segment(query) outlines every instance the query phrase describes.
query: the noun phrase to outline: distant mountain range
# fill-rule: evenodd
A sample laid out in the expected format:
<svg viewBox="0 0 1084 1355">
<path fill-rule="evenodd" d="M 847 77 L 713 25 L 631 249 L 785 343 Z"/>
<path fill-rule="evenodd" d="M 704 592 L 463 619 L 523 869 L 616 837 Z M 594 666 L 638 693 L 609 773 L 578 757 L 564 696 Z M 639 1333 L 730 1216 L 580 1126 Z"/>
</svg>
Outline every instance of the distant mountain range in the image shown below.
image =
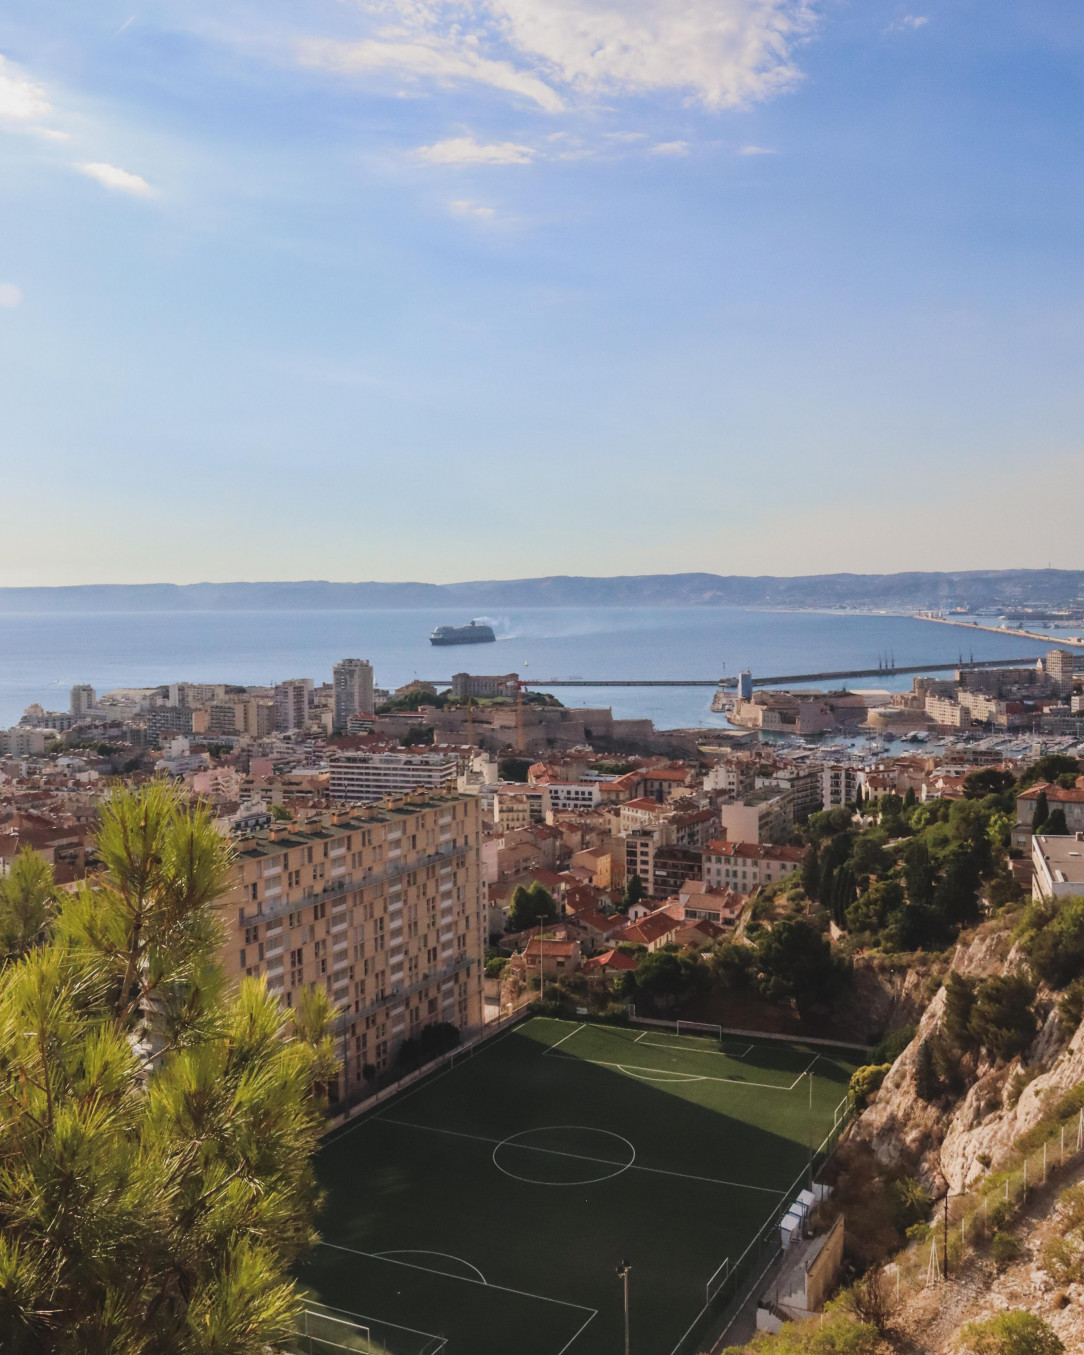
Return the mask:
<svg viewBox="0 0 1084 1355">
<path fill-rule="evenodd" d="M 1033 570 L 970 571 L 955 573 L 911 572 L 886 575 L 834 574 L 791 577 L 721 576 L 703 573 L 611 577 L 553 576 L 531 579 L 446 584 L 312 581 L 284 582 L 116 585 L 26 588 L 0 588 L 0 613 L 76 612 L 306 610 L 423 608 L 475 614 L 495 607 L 632 606 L 727 606 L 801 608 L 850 607 L 900 610 L 949 606 L 988 608 L 997 605 L 1065 604 L 1084 598 L 1084 570 Z"/>
</svg>

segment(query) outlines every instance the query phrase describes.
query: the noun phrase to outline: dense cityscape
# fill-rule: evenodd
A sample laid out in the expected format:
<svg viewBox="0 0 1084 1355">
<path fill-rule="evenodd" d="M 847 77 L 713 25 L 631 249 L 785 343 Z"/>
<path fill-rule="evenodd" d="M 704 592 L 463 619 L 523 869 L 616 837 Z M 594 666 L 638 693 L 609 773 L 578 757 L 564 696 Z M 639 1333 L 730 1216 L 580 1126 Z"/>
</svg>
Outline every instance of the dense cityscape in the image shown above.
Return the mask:
<svg viewBox="0 0 1084 1355">
<path fill-rule="evenodd" d="M 1084 1355 L 1084 509 L 1082 8 L 1061 3 L 909 5 L 891 0 L 395 0 L 117 4 L 4 0 L 0 29 L 0 1355 Z"/>
</svg>

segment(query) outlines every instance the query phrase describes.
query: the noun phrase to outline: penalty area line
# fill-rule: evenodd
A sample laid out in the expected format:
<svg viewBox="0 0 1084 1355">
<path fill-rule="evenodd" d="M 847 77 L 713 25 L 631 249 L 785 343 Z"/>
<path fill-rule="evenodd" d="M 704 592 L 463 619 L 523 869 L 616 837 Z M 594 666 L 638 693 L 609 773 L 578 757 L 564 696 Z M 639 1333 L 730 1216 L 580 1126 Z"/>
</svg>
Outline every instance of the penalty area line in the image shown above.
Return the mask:
<svg viewBox="0 0 1084 1355">
<path fill-rule="evenodd" d="M 582 1023 L 576 1027 L 555 1044 L 548 1047 L 543 1051 L 544 1056 L 549 1055 L 567 1041 L 571 1039 L 582 1030 L 586 1029 L 586 1023 Z"/>
<path fill-rule="evenodd" d="M 436 1275 L 454 1281 L 492 1289 L 539 1301 L 543 1301 L 589 1313 L 593 1316 L 597 1315 L 598 1310 L 585 1305 L 552 1297 L 467 1277 L 454 1275 L 412 1262 L 398 1260 L 388 1255 L 383 1255 L 321 1240 L 317 1245 L 343 1252 Z"/>
</svg>

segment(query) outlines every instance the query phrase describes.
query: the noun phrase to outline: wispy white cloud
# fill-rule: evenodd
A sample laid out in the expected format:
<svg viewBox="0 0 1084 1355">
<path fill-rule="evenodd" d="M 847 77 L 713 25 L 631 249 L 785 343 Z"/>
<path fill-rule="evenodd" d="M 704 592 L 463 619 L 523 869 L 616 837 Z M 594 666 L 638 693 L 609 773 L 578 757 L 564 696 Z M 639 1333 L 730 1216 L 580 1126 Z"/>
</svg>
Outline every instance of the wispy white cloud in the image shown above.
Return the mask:
<svg viewBox="0 0 1084 1355">
<path fill-rule="evenodd" d="M 67 133 L 52 127 L 42 125 L 42 120 L 51 118 L 55 110 L 44 88 L 29 78 L 11 62 L 0 56 L 0 126 L 56 140 L 67 139 Z"/>
<path fill-rule="evenodd" d="M 420 32 L 409 39 L 369 39 L 357 42 L 343 42 L 332 40 L 307 40 L 298 45 L 298 54 L 303 64 L 344 74 L 357 74 L 386 70 L 400 77 L 428 78 L 443 83 L 471 81 L 488 85 L 532 101 L 547 111 L 556 112 L 563 107 L 563 100 L 544 80 L 505 61 L 484 58 L 468 41 L 441 40 L 436 35 Z"/>
<path fill-rule="evenodd" d="M 494 217 L 496 211 L 492 208 L 469 200 L 461 199 L 450 201 L 449 206 L 450 210 L 456 215 L 473 217 L 479 219 L 487 220 Z"/>
<path fill-rule="evenodd" d="M 384 71 L 439 83 L 476 82 L 528 99 L 548 111 L 558 112 L 570 99 L 677 89 L 709 108 L 741 106 L 765 99 L 793 85 L 801 77 L 791 58 L 794 47 L 814 26 L 816 0 L 682 0 L 624 0 L 619 6 L 611 0 L 368 0 L 367 11 L 380 13 L 391 26 L 370 30 L 360 40 L 306 39 L 297 49 L 303 63 L 349 75 Z"/>
<path fill-rule="evenodd" d="M 890 31 L 914 31 L 926 25 L 929 21 L 928 16 L 921 15 L 907 14 L 891 26 Z"/>
<path fill-rule="evenodd" d="M 469 135 L 440 141 L 428 146 L 419 147 L 413 153 L 415 157 L 431 164 L 447 166 L 482 165 L 519 165 L 528 164 L 536 157 L 533 147 L 508 141 L 496 143 L 480 143 Z"/>
<path fill-rule="evenodd" d="M 650 154 L 665 156 L 684 156 L 689 154 L 689 144 L 682 139 L 657 144 L 650 148 Z"/>
<path fill-rule="evenodd" d="M 77 163 L 74 168 L 111 190 L 142 197 L 153 196 L 154 191 L 149 183 L 139 175 L 103 162 Z"/>
<path fill-rule="evenodd" d="M 27 123 L 38 121 L 51 115 L 53 109 L 44 89 L 27 78 L 10 62 L 0 55 L 0 118 L 6 122 Z"/>
<path fill-rule="evenodd" d="M 763 147 L 758 145 L 746 145 L 738 148 L 738 154 L 745 156 L 753 156 L 774 155 L 778 153 L 774 148 Z"/>
<path fill-rule="evenodd" d="M 18 307 L 23 299 L 23 293 L 17 285 L 12 283 L 2 283 L 0 287 L 0 307 L 11 309 Z"/>
</svg>

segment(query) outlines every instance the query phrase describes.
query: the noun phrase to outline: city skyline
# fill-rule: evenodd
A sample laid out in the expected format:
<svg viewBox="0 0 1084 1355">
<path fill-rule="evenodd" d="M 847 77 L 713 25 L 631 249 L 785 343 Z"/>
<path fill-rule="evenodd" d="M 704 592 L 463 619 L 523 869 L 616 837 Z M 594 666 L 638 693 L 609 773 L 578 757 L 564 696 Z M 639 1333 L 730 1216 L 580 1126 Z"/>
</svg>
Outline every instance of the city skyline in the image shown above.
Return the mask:
<svg viewBox="0 0 1084 1355">
<path fill-rule="evenodd" d="M 19 0 L 0 18 L 0 360 L 7 497 L 38 510 L 4 522 L 0 586 L 208 579 L 470 579 L 708 571 L 734 575 L 1080 565 L 1072 534 L 1054 532 L 1058 487 L 1080 478 L 1080 229 L 1079 20 L 1031 5 L 830 7 L 787 0 L 694 0 L 678 23 L 660 0 L 608 11 L 598 0 L 489 0 L 482 5 L 286 6 L 40 8 Z"/>
</svg>

